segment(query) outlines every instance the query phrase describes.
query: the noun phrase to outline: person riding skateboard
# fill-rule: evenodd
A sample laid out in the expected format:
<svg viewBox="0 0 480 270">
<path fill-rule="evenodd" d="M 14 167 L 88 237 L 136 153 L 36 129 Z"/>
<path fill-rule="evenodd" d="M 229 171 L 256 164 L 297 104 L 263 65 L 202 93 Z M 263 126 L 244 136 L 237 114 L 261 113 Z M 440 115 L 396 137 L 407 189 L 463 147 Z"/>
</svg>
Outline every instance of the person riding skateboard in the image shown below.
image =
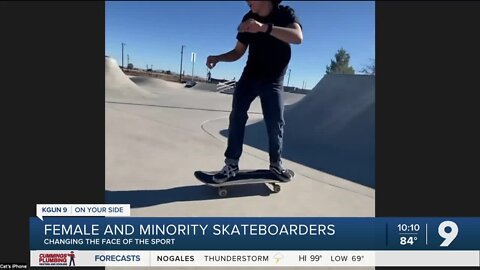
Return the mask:
<svg viewBox="0 0 480 270">
<path fill-rule="evenodd" d="M 225 166 L 213 176 L 213 181 L 221 183 L 236 175 L 239 170 L 238 164 L 242 151 L 246 123 L 248 118 L 248 109 L 255 98 L 259 95 L 268 135 L 270 170 L 282 180 L 287 181 L 292 178 L 290 172 L 283 167 L 281 158 L 283 143 L 284 123 L 283 83 L 285 73 L 291 57 L 291 49 L 290 44 L 300 44 L 303 39 L 302 27 L 292 7 L 280 5 L 280 1 L 246 1 L 250 9 L 244 16 L 238 28 L 236 48 L 228 52 L 220 55 L 209 55 L 206 64 L 208 68 L 213 69 L 218 62 L 232 62 L 242 58 L 248 47 L 249 51 L 247 62 L 233 94 L 232 110 L 229 117 L 228 144 L 225 154 Z"/>
</svg>

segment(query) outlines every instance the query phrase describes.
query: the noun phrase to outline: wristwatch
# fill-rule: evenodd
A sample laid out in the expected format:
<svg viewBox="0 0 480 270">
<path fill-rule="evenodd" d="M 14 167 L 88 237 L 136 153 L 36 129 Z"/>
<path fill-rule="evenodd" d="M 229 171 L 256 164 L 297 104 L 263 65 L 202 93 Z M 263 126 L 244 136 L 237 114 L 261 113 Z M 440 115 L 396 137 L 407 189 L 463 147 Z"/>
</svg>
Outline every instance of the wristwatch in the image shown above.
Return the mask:
<svg viewBox="0 0 480 270">
<path fill-rule="evenodd" d="M 266 24 L 268 25 L 268 27 L 265 33 L 268 35 L 271 33 L 273 26 L 273 24 L 271 23 Z"/>
</svg>

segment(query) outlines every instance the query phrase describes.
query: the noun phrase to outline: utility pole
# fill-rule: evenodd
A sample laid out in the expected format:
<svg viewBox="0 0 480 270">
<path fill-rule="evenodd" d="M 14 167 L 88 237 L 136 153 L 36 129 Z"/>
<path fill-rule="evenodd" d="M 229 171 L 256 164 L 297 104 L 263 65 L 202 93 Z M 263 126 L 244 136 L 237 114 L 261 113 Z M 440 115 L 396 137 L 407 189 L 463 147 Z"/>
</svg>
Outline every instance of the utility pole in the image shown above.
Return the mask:
<svg viewBox="0 0 480 270">
<path fill-rule="evenodd" d="M 181 50 L 181 58 L 180 73 L 180 82 L 182 82 L 182 72 L 183 56 L 183 50 L 185 46 L 186 45 L 182 45 Z"/>
<path fill-rule="evenodd" d="M 126 44 L 122 42 L 121 44 L 122 46 L 122 70 L 124 67 L 124 47 Z"/>
<path fill-rule="evenodd" d="M 196 53 L 192 52 L 192 58 L 191 56 L 192 66 L 192 81 L 194 81 L 194 66 L 196 58 Z"/>
<path fill-rule="evenodd" d="M 287 86 L 288 88 L 289 84 L 291 69 L 290 68 L 289 70 L 288 77 Z"/>
</svg>

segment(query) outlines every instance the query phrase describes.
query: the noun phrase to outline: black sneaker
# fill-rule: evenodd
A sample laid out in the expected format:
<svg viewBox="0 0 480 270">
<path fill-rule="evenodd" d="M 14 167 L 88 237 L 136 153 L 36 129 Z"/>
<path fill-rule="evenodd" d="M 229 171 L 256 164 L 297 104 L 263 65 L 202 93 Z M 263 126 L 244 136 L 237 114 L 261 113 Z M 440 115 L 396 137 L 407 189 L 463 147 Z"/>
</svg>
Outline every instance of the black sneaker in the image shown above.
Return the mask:
<svg viewBox="0 0 480 270">
<path fill-rule="evenodd" d="M 270 167 L 270 171 L 276 175 L 279 179 L 285 182 L 286 182 L 290 181 L 293 177 L 293 176 L 290 171 L 286 169 L 280 164 L 272 165 L 271 163 Z"/>
<path fill-rule="evenodd" d="M 222 170 L 215 174 L 212 179 L 215 183 L 222 183 L 235 176 L 239 169 L 238 165 L 225 165 L 222 169 Z"/>
</svg>

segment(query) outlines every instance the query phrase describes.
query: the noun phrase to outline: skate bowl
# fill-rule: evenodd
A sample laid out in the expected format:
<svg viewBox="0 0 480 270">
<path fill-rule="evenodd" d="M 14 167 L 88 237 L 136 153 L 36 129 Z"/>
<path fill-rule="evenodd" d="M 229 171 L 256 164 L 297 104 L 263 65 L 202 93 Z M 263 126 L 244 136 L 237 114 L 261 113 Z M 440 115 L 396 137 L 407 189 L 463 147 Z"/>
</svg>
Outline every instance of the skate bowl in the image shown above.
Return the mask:
<svg viewBox="0 0 480 270">
<path fill-rule="evenodd" d="M 153 94 L 135 84 L 120 68 L 116 60 L 110 57 L 106 56 L 105 59 L 105 98 L 125 98 L 138 99 L 151 98 Z"/>
<path fill-rule="evenodd" d="M 206 91 L 217 92 L 217 84 L 212 83 L 200 82 L 196 82 L 196 84 L 192 87 L 190 88 L 193 89 L 197 90 Z"/>
<path fill-rule="evenodd" d="M 288 106 L 291 106 L 296 103 L 302 100 L 306 95 L 304 94 L 297 93 L 283 92 L 283 96 L 284 104 Z M 285 109 L 289 109 L 291 108 L 287 108 Z"/>
<path fill-rule="evenodd" d="M 164 80 L 159 78 L 155 78 L 138 76 L 134 76 L 130 77 L 131 82 L 132 81 L 137 85 L 143 88 L 150 90 L 154 90 L 156 91 L 178 89 L 183 88 L 183 85 L 177 82 L 173 82 Z"/>
</svg>

